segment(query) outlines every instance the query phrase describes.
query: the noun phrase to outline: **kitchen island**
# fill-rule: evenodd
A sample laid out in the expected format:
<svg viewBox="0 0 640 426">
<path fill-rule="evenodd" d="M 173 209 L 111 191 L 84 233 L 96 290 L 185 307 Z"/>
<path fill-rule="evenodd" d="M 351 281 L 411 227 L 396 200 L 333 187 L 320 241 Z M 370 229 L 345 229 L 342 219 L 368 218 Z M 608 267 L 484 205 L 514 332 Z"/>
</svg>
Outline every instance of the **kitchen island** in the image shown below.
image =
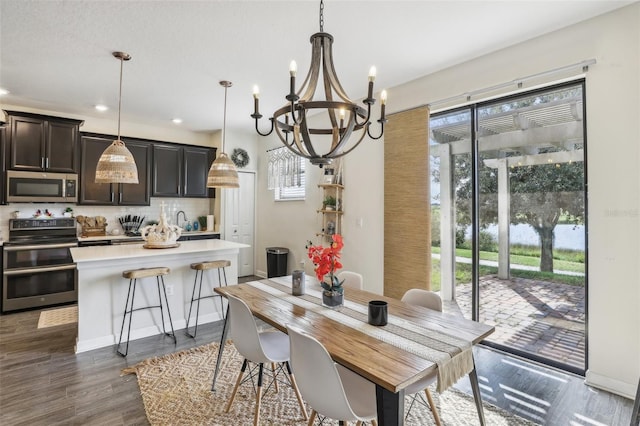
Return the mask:
<svg viewBox="0 0 640 426">
<path fill-rule="evenodd" d="M 186 318 L 189 308 L 195 273 L 190 267 L 191 263 L 214 260 L 230 260 L 231 266 L 226 268 L 228 285 L 237 284 L 237 262 L 239 250 L 249 245 L 215 239 L 180 242 L 178 247 L 162 249 L 148 249 L 138 244 L 79 247 L 70 250 L 78 271 L 78 330 L 76 353 L 82 352 L 116 344 L 119 338 L 129 282 L 121 276 L 123 271 L 147 267 L 169 267 L 172 272 L 164 277 L 174 329 L 178 330 L 186 327 Z M 135 311 L 131 328 L 131 340 L 162 333 L 159 309 Z M 157 288 L 154 278 L 148 278 L 138 283 L 136 294 L 136 304 L 157 304 Z M 202 300 L 200 307 L 199 324 L 216 321 L 223 318 L 219 302 L 215 298 Z M 213 270 L 204 276 L 203 295 L 212 293 L 212 286 L 218 286 L 218 274 Z M 166 327 L 170 329 L 166 315 Z"/>
</svg>

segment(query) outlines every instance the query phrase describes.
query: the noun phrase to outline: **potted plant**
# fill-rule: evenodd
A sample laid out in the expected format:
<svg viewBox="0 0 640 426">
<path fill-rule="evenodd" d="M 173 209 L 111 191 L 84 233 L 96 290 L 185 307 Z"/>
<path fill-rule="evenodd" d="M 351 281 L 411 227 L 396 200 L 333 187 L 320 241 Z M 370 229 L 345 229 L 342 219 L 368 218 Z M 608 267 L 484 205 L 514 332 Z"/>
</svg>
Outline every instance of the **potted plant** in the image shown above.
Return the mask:
<svg viewBox="0 0 640 426">
<path fill-rule="evenodd" d="M 200 225 L 200 229 L 203 231 L 207 230 L 207 226 L 206 228 L 207 222 L 207 217 L 205 216 L 198 216 L 198 221 Z"/>
<path fill-rule="evenodd" d="M 67 208 L 63 211 L 63 216 L 66 217 L 73 217 L 73 208 L 69 207 L 65 207 Z"/>
<path fill-rule="evenodd" d="M 330 195 L 328 195 L 324 198 L 323 202 L 323 206 L 324 210 L 334 210 L 336 209 L 337 201 L 335 197 Z"/>
<path fill-rule="evenodd" d="M 337 270 L 343 267 L 340 261 L 341 254 L 340 252 L 344 245 L 340 234 L 334 234 L 332 237 L 332 242 L 327 248 L 321 245 L 308 247 L 308 257 L 311 259 L 315 266 L 314 270 L 319 281 L 323 289 L 322 295 L 323 305 L 332 308 L 336 308 L 342 306 L 344 302 L 344 290 L 343 286 L 344 280 L 340 281 L 336 274 Z"/>
</svg>

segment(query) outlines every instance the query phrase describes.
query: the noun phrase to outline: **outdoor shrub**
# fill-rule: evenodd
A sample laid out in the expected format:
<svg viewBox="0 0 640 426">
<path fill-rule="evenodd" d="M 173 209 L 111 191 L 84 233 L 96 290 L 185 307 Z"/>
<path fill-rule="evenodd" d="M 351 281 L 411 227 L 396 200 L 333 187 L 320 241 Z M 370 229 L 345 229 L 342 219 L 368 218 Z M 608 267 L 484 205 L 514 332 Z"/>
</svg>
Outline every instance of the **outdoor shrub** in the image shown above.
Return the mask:
<svg viewBox="0 0 640 426">
<path fill-rule="evenodd" d="M 460 227 L 458 227 L 455 234 L 456 246 L 456 247 L 460 248 L 464 246 L 465 242 L 465 229 Z"/>
<path fill-rule="evenodd" d="M 479 236 L 479 247 L 480 251 L 497 252 L 497 245 L 492 234 L 486 231 L 480 231 Z"/>
</svg>

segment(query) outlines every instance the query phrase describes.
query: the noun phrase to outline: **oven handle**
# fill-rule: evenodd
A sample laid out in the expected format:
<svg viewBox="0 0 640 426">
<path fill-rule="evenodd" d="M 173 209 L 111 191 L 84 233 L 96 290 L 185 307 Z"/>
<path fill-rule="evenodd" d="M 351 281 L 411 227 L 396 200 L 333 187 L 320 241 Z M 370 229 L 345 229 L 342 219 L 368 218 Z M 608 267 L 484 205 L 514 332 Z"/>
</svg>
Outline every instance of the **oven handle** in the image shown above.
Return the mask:
<svg viewBox="0 0 640 426">
<path fill-rule="evenodd" d="M 48 249 L 77 247 L 79 243 L 61 243 L 59 244 L 48 244 L 26 245 L 8 246 L 4 246 L 4 251 L 16 251 L 35 250 Z"/>
<path fill-rule="evenodd" d="M 8 276 L 19 275 L 31 273 L 39 273 L 59 271 L 66 270 L 76 269 L 76 264 L 71 264 L 69 265 L 64 265 L 48 267 L 27 268 L 13 269 L 3 271 L 3 275 Z"/>
</svg>

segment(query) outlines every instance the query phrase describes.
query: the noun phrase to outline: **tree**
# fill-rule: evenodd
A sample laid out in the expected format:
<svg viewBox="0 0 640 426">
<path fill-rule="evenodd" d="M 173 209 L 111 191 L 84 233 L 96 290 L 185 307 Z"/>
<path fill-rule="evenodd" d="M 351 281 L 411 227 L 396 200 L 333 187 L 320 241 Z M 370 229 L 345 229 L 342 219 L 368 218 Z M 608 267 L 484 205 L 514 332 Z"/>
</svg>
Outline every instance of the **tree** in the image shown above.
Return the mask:
<svg viewBox="0 0 640 426">
<path fill-rule="evenodd" d="M 584 219 L 584 171 L 582 162 L 573 162 L 530 166 L 514 167 L 509 169 L 510 191 L 511 224 L 524 223 L 530 225 L 540 237 L 541 247 L 541 256 L 540 271 L 553 272 L 554 229 L 562 215 L 571 216 L 576 223 L 582 223 Z M 454 176 L 456 192 L 457 223 L 467 225 L 471 223 L 470 209 L 471 191 L 471 171 L 470 154 L 457 156 Z M 484 226 L 497 222 L 498 214 L 498 206 L 497 199 L 498 185 L 497 170 L 481 166 L 479 174 L 480 206 L 480 221 Z M 540 153 L 552 151 L 547 149 Z"/>
</svg>

